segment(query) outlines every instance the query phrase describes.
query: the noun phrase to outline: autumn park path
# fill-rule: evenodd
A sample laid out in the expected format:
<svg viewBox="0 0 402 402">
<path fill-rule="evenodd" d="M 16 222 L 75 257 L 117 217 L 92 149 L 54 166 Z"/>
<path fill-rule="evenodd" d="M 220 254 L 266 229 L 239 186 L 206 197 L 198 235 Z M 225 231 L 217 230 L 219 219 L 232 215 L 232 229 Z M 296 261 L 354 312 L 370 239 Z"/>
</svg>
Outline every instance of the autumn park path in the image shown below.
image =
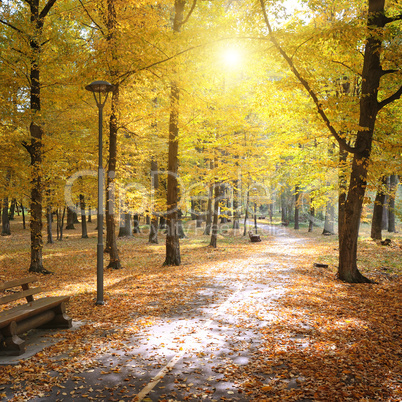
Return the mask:
<svg viewBox="0 0 402 402">
<path fill-rule="evenodd" d="M 119 343 L 113 342 L 113 327 L 105 336 L 110 338 L 110 345 L 103 348 L 97 355 L 93 365 L 76 372 L 72 378 L 52 388 L 50 392 L 28 399 L 34 401 L 131 401 L 252 401 L 251 397 L 244 389 L 244 381 L 238 377 L 239 369 L 247 366 L 254 381 L 258 381 L 263 390 L 276 374 L 269 371 L 265 373 L 253 366 L 261 354 L 262 334 L 278 317 L 277 303 L 286 293 L 293 280 L 291 273 L 297 257 L 305 247 L 305 240 L 287 236 L 281 232 L 273 233 L 256 247 L 255 257 L 236 260 L 211 274 L 205 273 L 204 284 L 186 303 L 179 304 L 177 308 L 148 325 L 144 325 L 139 332 L 119 339 Z M 295 377 L 288 384 L 289 389 L 298 387 Z M 149 305 L 149 309 L 157 308 L 156 302 Z"/>
<path fill-rule="evenodd" d="M 290 274 L 291 264 L 284 263 L 283 259 L 292 259 L 292 249 L 300 245 L 301 239 L 277 236 L 274 241 L 277 245 L 270 244 L 271 256 L 264 252 L 257 256 L 245 266 L 232 265 L 232 273 L 225 272 L 224 276 L 215 276 L 215 282 L 201 291 L 189 306 L 184 306 L 175 317 L 168 317 L 159 324 L 148 329 L 140 342 L 136 354 L 142 357 L 137 378 L 145 377 L 144 386 L 137 395 L 137 400 L 157 401 L 162 400 L 212 400 L 223 400 L 244 401 L 248 400 L 247 395 L 239 393 L 232 367 L 249 363 L 251 355 L 258 352 L 260 341 L 260 329 L 267 325 L 276 318 L 276 302 L 286 291 L 286 286 L 291 279 Z M 281 261 L 271 252 L 275 248 L 282 253 Z M 143 372 L 148 367 L 154 368 L 150 371 Z"/>
<path fill-rule="evenodd" d="M 292 261 L 302 245 L 303 240 L 278 234 L 270 239 L 265 251 L 259 253 L 252 259 L 240 264 L 232 264 L 230 270 L 219 273 L 186 304 L 177 308 L 175 314 L 160 318 L 158 323 L 144 328 L 141 332 L 124 343 L 99 355 L 99 365 L 80 374 L 63 385 L 64 389 L 56 388 L 50 396 L 32 399 L 36 401 L 91 400 L 183 401 L 214 400 L 249 401 L 245 393 L 240 392 L 236 384 L 235 367 L 250 363 L 253 354 L 257 354 L 261 341 L 260 330 L 276 319 L 276 302 L 285 292 L 291 278 Z M 261 382 L 270 380 L 260 375 Z"/>
</svg>

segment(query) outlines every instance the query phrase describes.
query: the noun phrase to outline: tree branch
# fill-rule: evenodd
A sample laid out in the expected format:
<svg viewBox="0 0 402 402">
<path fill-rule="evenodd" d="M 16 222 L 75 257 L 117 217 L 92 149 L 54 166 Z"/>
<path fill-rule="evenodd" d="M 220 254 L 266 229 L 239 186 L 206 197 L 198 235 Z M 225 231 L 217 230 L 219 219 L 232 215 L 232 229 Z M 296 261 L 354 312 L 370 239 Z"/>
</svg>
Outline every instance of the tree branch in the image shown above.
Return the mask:
<svg viewBox="0 0 402 402">
<path fill-rule="evenodd" d="M 385 106 L 394 101 L 401 98 L 402 94 L 402 85 L 394 94 L 389 97 L 378 103 L 378 110 L 380 110 Z"/>
<path fill-rule="evenodd" d="M 7 26 L 11 28 L 17 32 L 23 35 L 26 35 L 26 33 L 21 30 L 20 29 L 5 21 L 0 19 L 0 23 L 2 23 L 2 24 Z"/>
<path fill-rule="evenodd" d="M 313 39 L 313 37 L 306 39 L 305 41 L 299 44 L 295 50 L 290 58 L 291 58 L 292 61 L 294 57 L 299 49 L 305 44 L 309 41 Z"/>
<path fill-rule="evenodd" d="M 162 64 L 179 56 L 185 53 L 200 47 L 204 46 L 204 44 L 199 44 L 201 45 L 196 45 L 187 49 L 181 51 L 177 53 L 172 56 L 169 56 L 164 59 L 154 62 L 146 66 L 137 69 L 132 71 L 129 71 L 125 73 L 120 76 L 121 82 L 120 80 L 120 84 L 132 75 L 141 71 L 147 70 L 160 64 Z"/>
<path fill-rule="evenodd" d="M 45 6 L 42 10 L 39 16 L 39 20 L 43 20 L 46 17 L 50 10 L 53 6 L 57 0 L 49 0 Z"/>
<path fill-rule="evenodd" d="M 397 15 L 392 17 L 385 17 L 384 21 L 384 25 L 390 23 L 397 21 L 402 20 L 402 14 Z"/>
<path fill-rule="evenodd" d="M 105 36 L 105 34 L 101 26 L 94 20 L 85 6 L 82 2 L 82 0 L 79 0 L 80 3 L 90 20 L 94 23 L 97 28 L 99 29 L 103 36 Z"/>
<path fill-rule="evenodd" d="M 296 68 L 292 60 L 278 42 L 275 37 L 272 30 L 265 7 L 264 0 L 260 0 L 262 10 L 264 19 L 268 29 L 270 39 L 281 55 L 285 60 L 293 73 L 299 81 L 304 87 L 307 91 L 314 102 L 317 108 L 319 114 L 323 120 L 330 132 L 339 144 L 340 148 L 347 151 L 351 153 L 355 153 L 356 149 L 350 146 L 345 139 L 340 136 L 332 125 L 329 119 L 324 111 L 320 102 L 317 96 L 306 80 L 304 79 Z"/>
<path fill-rule="evenodd" d="M 31 144 L 28 144 L 25 140 L 21 142 L 21 145 L 26 149 L 28 153 L 32 156 L 33 152 L 33 148 Z"/>
<path fill-rule="evenodd" d="M 49 41 L 50 43 L 50 39 L 48 39 L 46 40 L 39 45 L 42 47 L 48 43 Z"/>
<path fill-rule="evenodd" d="M 197 1 L 198 0 L 194 0 L 191 8 L 187 16 L 180 24 L 181 26 L 185 24 L 189 19 L 195 8 Z"/>
<path fill-rule="evenodd" d="M 390 69 L 388 70 L 382 70 L 381 75 L 382 76 L 389 74 L 395 73 L 400 71 L 398 70 Z"/>
<path fill-rule="evenodd" d="M 340 61 L 332 60 L 331 61 L 332 63 L 341 65 L 342 66 L 351 71 L 353 74 L 361 77 L 361 73 L 353 70 L 351 67 Z"/>
</svg>

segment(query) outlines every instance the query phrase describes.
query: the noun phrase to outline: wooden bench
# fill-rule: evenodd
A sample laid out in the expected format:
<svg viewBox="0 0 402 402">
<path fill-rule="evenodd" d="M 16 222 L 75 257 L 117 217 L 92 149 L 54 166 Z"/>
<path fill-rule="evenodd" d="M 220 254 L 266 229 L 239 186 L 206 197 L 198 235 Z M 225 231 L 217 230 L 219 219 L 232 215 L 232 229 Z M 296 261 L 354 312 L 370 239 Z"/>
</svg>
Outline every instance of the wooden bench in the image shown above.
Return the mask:
<svg viewBox="0 0 402 402">
<path fill-rule="evenodd" d="M 261 240 L 260 235 L 254 234 L 250 230 L 249 235 L 251 243 L 252 242 L 261 242 Z"/>
<path fill-rule="evenodd" d="M 24 340 L 17 336 L 35 328 L 70 328 L 72 325 L 72 320 L 65 313 L 65 303 L 69 300 L 69 296 L 44 297 L 36 300 L 32 296 L 43 291 L 40 287 L 30 288 L 29 285 L 38 279 L 34 276 L 18 279 L 0 284 L 0 292 L 4 293 L 0 300 L 0 306 L 23 298 L 25 303 L 0 311 L 0 353 L 10 355 L 19 355 L 25 352 Z"/>
</svg>

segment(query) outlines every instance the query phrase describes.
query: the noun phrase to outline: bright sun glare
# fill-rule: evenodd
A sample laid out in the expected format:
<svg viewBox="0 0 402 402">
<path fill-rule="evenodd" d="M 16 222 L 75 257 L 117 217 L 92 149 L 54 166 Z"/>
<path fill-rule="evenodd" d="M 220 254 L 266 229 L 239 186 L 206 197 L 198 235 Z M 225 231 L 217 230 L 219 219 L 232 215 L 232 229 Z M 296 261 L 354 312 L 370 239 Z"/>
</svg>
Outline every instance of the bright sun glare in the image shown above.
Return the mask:
<svg viewBox="0 0 402 402">
<path fill-rule="evenodd" d="M 236 66 L 240 63 L 241 59 L 240 53 L 238 50 L 234 49 L 227 49 L 224 53 L 223 57 L 225 62 L 228 66 L 232 66 L 232 67 Z"/>
</svg>

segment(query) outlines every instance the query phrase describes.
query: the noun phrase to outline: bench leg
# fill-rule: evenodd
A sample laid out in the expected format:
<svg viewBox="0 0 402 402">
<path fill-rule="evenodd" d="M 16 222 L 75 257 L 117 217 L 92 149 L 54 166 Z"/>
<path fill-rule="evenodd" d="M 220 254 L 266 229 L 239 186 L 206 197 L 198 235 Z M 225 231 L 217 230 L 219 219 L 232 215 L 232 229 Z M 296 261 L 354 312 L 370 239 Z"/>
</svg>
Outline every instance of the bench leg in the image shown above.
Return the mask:
<svg viewBox="0 0 402 402">
<path fill-rule="evenodd" d="M 17 326 L 16 322 L 11 322 L 9 325 L 1 330 L 0 338 L 1 342 L 1 354 L 18 356 L 25 352 L 25 341 L 18 336 L 17 331 Z"/>
<path fill-rule="evenodd" d="M 66 315 L 66 309 L 65 304 L 63 301 L 61 304 L 52 310 L 55 313 L 54 318 L 46 323 L 38 327 L 42 329 L 64 328 L 64 329 L 73 327 L 72 326 L 72 319 Z"/>
</svg>

